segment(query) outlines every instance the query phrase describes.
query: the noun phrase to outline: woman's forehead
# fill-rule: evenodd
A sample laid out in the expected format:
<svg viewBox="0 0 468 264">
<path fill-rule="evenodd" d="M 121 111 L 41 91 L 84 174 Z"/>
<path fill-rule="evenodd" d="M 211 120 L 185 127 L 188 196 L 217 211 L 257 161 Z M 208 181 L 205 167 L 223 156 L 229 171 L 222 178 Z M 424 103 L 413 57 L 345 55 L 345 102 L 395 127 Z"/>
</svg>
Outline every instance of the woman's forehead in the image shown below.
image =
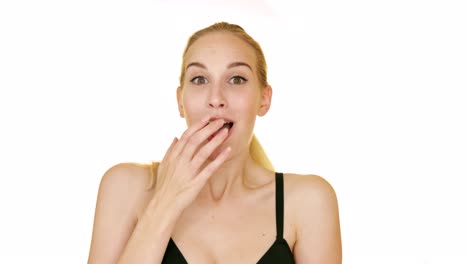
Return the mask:
<svg viewBox="0 0 468 264">
<path fill-rule="evenodd" d="M 184 67 L 194 62 L 204 64 L 204 65 L 212 63 L 224 63 L 228 65 L 235 62 L 242 62 L 248 64 L 253 68 L 255 65 L 256 57 L 254 49 L 245 41 L 241 38 L 229 32 L 217 32 L 215 33 L 210 33 L 197 39 L 187 51 Z"/>
</svg>

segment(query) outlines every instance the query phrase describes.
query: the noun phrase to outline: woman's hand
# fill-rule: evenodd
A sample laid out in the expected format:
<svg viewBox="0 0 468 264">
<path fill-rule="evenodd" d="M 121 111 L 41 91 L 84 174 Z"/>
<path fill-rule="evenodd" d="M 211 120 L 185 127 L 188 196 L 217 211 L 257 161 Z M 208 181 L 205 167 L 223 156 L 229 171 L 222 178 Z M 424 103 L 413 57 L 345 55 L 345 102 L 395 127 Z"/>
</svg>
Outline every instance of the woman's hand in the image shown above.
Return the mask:
<svg viewBox="0 0 468 264">
<path fill-rule="evenodd" d="M 208 179 L 221 165 L 228 158 L 231 148 L 227 147 L 212 161 L 207 160 L 213 152 L 225 139 L 228 133 L 228 128 L 222 128 L 224 120 L 219 119 L 208 123 L 208 119 L 205 119 L 188 128 L 183 134 L 180 140 L 175 138 L 165 155 L 158 168 L 156 187 L 156 194 L 160 201 L 171 201 L 171 206 L 175 206 L 180 210 L 184 210 L 196 197 Z M 206 140 L 221 128 L 222 129 L 215 137 L 208 141 Z"/>
</svg>

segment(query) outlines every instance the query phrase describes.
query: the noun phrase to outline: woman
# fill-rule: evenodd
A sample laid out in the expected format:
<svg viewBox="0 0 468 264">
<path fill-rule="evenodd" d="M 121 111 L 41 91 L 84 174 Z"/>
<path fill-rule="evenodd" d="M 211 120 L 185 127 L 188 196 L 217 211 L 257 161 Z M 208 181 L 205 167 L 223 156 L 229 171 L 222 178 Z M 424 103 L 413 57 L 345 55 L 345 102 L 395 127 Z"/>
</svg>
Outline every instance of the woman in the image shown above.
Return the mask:
<svg viewBox="0 0 468 264">
<path fill-rule="evenodd" d="M 146 166 L 131 164 L 119 164 L 109 169 L 103 177 L 100 185 L 96 209 L 90 253 L 88 263 L 306 263 L 318 263 L 322 264 L 341 263 L 341 240 L 337 200 L 332 186 L 324 179 L 315 175 L 301 175 L 275 172 L 253 133 L 256 116 L 263 116 L 268 112 L 271 102 L 272 90 L 267 81 L 266 64 L 261 47 L 239 26 L 222 22 L 214 24 L 195 33 L 189 40 L 183 56 L 180 84 L 177 90 L 178 109 L 188 128 L 179 139 L 175 138 L 161 162 Z"/>
</svg>

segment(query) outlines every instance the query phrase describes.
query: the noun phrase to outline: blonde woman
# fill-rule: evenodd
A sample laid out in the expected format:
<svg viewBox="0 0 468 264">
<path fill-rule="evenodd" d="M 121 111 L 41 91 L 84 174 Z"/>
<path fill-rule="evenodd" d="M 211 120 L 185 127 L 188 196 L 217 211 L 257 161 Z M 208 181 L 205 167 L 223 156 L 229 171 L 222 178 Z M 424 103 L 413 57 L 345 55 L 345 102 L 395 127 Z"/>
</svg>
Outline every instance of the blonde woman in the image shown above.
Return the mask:
<svg viewBox="0 0 468 264">
<path fill-rule="evenodd" d="M 220 22 L 192 34 L 184 51 L 177 100 L 180 117 L 185 118 L 188 128 L 180 138 L 175 138 L 160 163 L 143 166 L 132 164 L 118 164 L 108 170 L 101 180 L 96 208 L 91 245 L 88 263 L 98 264 L 113 263 L 143 264 L 166 263 L 203 263 L 277 263 L 332 264 L 341 263 L 341 239 L 337 199 L 333 187 L 320 176 L 276 172 L 253 133 L 256 117 L 266 115 L 271 103 L 272 89 L 268 83 L 265 58 L 259 44 L 238 25 Z"/>
</svg>

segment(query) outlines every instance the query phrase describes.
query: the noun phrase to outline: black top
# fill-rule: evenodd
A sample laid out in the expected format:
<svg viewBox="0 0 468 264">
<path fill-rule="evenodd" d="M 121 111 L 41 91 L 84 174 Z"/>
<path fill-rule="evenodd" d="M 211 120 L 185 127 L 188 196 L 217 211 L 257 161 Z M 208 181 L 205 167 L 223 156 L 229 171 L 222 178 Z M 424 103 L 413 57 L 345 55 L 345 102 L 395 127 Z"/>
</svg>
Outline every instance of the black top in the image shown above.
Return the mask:
<svg viewBox="0 0 468 264">
<path fill-rule="evenodd" d="M 256 264 L 272 264 L 270 263 L 287 264 L 294 263 L 294 257 L 287 242 L 283 237 L 283 229 L 284 207 L 283 173 L 275 172 L 276 184 L 276 216 L 277 238 L 272 245 Z M 172 238 L 169 241 L 162 263 L 163 264 L 188 264 L 180 250 L 177 247 Z"/>
</svg>

